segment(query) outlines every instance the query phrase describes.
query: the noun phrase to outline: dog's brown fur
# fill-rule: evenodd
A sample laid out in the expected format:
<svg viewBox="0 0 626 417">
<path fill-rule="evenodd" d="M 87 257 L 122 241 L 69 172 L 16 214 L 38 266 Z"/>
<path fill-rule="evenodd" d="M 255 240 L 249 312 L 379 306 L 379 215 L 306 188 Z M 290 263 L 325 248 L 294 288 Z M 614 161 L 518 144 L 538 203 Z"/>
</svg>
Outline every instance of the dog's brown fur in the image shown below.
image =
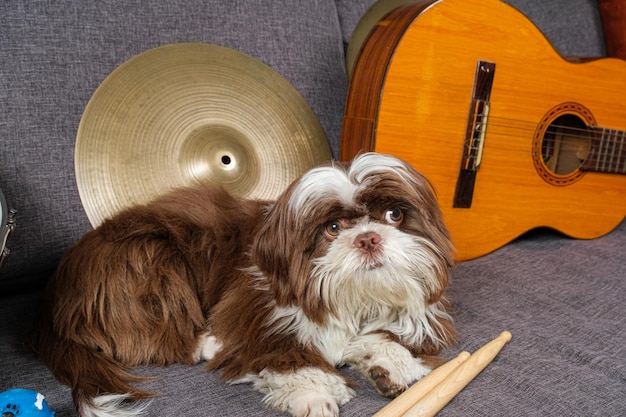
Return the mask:
<svg viewBox="0 0 626 417">
<path fill-rule="evenodd" d="M 175 362 L 195 363 L 194 354 L 199 334 L 206 329 L 208 313 L 228 288 L 237 285 L 236 270 L 249 263 L 246 254 L 261 222 L 265 203 L 236 199 L 220 188 L 203 186 L 176 191 L 147 205 L 126 210 L 87 234 L 65 254 L 45 293 L 41 308 L 40 319 L 32 335 L 32 345 L 59 380 L 72 388 L 75 404 L 103 392 L 132 394 L 134 400 L 150 396 L 129 384 L 140 380 L 119 367 L 118 362 L 130 367 L 142 364 L 168 365 Z"/>
</svg>

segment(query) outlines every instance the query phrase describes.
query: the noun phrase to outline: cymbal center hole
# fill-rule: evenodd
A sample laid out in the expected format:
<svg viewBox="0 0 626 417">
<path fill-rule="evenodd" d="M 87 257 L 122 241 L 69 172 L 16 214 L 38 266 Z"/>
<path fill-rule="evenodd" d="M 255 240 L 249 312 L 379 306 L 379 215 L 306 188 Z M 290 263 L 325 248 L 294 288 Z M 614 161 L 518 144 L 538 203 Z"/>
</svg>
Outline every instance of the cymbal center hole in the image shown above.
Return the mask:
<svg viewBox="0 0 626 417">
<path fill-rule="evenodd" d="M 221 160 L 222 164 L 226 165 L 230 165 L 232 161 L 230 156 L 226 155 L 223 155 L 221 158 Z"/>
</svg>

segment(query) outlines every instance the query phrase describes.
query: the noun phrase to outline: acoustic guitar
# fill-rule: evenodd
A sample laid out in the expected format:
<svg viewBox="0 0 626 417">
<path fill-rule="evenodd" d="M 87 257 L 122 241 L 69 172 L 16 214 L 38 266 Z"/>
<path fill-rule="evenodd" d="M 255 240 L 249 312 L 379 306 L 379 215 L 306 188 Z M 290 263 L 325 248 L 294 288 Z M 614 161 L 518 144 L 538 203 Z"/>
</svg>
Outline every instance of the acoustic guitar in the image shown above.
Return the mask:
<svg viewBox="0 0 626 417">
<path fill-rule="evenodd" d="M 406 160 L 432 181 L 457 251 L 457 260 L 466 260 L 489 253 L 535 227 L 550 227 L 574 238 L 591 239 L 606 234 L 615 228 L 626 216 L 626 62 L 615 58 L 589 59 L 568 59 L 561 57 L 538 29 L 523 14 L 499 0 L 442 0 L 415 2 L 399 6 L 376 23 L 365 40 L 354 63 L 345 109 L 340 158 L 349 161 L 359 152 L 370 151 L 392 154 Z"/>
</svg>

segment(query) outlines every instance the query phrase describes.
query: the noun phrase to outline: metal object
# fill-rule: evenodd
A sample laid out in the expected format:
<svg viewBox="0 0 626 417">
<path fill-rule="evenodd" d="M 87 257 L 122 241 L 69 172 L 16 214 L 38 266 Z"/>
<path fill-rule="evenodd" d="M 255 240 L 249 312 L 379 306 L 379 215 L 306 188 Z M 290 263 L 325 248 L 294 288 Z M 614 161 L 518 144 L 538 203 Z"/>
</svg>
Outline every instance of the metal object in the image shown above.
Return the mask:
<svg viewBox="0 0 626 417">
<path fill-rule="evenodd" d="M 173 188 L 207 181 L 220 183 L 232 193 L 243 197 L 273 199 L 295 179 L 311 167 L 331 159 L 330 146 L 318 119 L 293 86 L 272 69 L 255 59 L 231 49 L 209 44 L 188 43 L 168 45 L 149 50 L 130 59 L 111 73 L 94 93 L 85 110 L 78 129 L 75 153 L 75 169 L 80 196 L 88 217 L 94 227 L 123 208 L 148 201 Z"/>
<path fill-rule="evenodd" d="M 5 197 L 0 189 L 0 269 L 4 264 L 11 250 L 5 246 L 9 235 L 13 232 L 16 224 L 16 217 L 17 211 L 14 209 L 8 209 Z"/>
</svg>

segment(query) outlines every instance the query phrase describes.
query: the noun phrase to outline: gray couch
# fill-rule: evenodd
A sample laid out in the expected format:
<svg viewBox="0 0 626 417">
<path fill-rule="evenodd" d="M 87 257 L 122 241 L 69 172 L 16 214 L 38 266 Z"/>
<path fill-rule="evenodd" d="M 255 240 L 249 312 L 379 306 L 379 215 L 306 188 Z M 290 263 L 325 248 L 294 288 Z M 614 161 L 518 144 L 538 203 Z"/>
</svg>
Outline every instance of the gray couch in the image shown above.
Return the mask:
<svg viewBox="0 0 626 417">
<path fill-rule="evenodd" d="M 19 346 L 21 338 L 33 317 L 39 291 L 65 249 L 91 228 L 79 199 L 74 172 L 73 148 L 80 116 L 93 92 L 102 80 L 124 61 L 148 49 L 164 44 L 194 41 L 220 44 L 256 57 L 283 75 L 307 100 L 325 130 L 334 153 L 337 157 L 347 82 L 343 56 L 354 27 L 373 0 L 178 0 L 130 1 L 28 0 L 0 2 L 0 187 L 11 207 L 18 209 L 18 226 L 7 242 L 13 253 L 0 273 L 0 392 L 18 386 L 42 392 L 58 417 L 75 416 L 68 388 L 57 383 L 42 362 Z M 455 316 L 461 339 L 459 345 L 443 353 L 451 358 L 461 350 L 474 351 L 507 328 L 513 336 L 494 362 L 442 411 L 440 416 L 611 416 L 626 415 L 626 222 L 608 235 L 592 241 L 576 241 L 546 230 L 534 231 L 489 255 L 456 266 L 450 290 L 456 312 Z M 202 366 L 174 366 L 167 368 L 138 368 L 138 374 L 158 376 L 143 387 L 161 394 L 150 404 L 149 416 L 266 416 L 281 415 L 262 406 L 262 395 L 245 385 L 230 386 L 221 381 L 218 373 L 205 373 Z M 536 23 L 563 56 L 600 56 L 605 52 L 598 9 L 594 0 L 509 0 Z M 340 409 L 343 416 L 369 416 L 388 402 L 353 370 L 343 370 L 358 383 L 357 397 Z"/>
</svg>

